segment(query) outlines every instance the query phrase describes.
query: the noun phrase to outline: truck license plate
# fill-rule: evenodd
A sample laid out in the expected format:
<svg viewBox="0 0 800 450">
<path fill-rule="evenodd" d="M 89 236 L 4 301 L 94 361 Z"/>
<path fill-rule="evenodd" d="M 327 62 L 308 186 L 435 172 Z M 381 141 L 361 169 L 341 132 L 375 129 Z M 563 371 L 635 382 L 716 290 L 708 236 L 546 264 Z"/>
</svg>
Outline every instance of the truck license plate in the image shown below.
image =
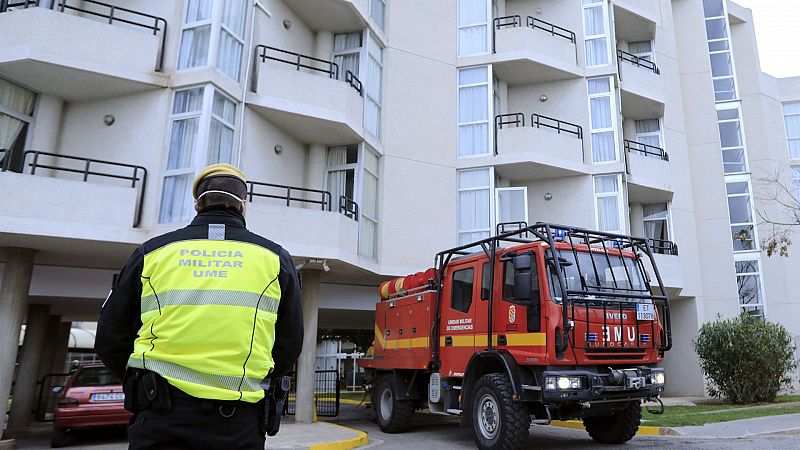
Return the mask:
<svg viewBox="0 0 800 450">
<path fill-rule="evenodd" d="M 636 306 L 637 320 L 644 321 L 651 321 L 655 320 L 655 309 L 653 304 L 637 304 Z"/>
<path fill-rule="evenodd" d="M 91 395 L 92 401 L 120 401 L 124 400 L 124 393 L 96 393 Z"/>
</svg>

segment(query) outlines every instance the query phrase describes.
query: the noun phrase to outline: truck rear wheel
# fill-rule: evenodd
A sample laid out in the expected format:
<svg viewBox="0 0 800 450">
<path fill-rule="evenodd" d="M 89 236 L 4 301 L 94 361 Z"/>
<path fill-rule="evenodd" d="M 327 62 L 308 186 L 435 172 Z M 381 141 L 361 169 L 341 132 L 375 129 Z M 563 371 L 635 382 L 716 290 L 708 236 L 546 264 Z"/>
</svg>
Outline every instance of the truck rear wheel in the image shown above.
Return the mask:
<svg viewBox="0 0 800 450">
<path fill-rule="evenodd" d="M 634 437 L 641 423 L 641 403 L 638 401 L 632 401 L 625 404 L 624 408 L 609 416 L 584 418 L 583 421 L 585 428 L 595 442 L 607 444 L 621 444 L 628 441 Z"/>
<path fill-rule="evenodd" d="M 379 378 L 376 384 L 373 395 L 373 407 L 376 411 L 377 421 L 380 428 L 383 432 L 390 433 L 399 433 L 408 430 L 411 419 L 414 413 L 414 407 L 413 400 L 398 400 L 399 389 L 393 375 L 384 375 Z"/>
<path fill-rule="evenodd" d="M 512 400 L 512 391 L 510 378 L 506 374 L 493 373 L 482 376 L 476 383 L 472 405 L 472 426 L 474 440 L 479 449 L 522 449 L 529 434 L 530 424 L 530 414 L 525 404 Z"/>
</svg>

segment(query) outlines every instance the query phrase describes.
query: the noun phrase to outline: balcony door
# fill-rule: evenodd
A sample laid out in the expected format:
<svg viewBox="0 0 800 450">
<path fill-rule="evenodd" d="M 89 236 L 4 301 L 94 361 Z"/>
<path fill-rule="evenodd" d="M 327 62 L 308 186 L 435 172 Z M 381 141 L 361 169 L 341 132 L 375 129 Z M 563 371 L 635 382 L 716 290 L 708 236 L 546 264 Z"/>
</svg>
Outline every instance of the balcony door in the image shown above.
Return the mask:
<svg viewBox="0 0 800 450">
<path fill-rule="evenodd" d="M 503 223 L 519 223 L 523 222 L 528 223 L 528 212 L 527 191 L 527 187 L 509 187 L 505 188 L 495 188 L 495 194 L 496 216 L 498 224 Z M 517 227 L 510 225 L 505 227 L 505 231 L 511 231 Z"/>
<path fill-rule="evenodd" d="M 22 158 L 26 143 L 28 130 L 33 119 L 32 115 L 37 94 L 0 78 L 0 171 L 9 170 L 21 172 L 23 163 Z"/>
</svg>

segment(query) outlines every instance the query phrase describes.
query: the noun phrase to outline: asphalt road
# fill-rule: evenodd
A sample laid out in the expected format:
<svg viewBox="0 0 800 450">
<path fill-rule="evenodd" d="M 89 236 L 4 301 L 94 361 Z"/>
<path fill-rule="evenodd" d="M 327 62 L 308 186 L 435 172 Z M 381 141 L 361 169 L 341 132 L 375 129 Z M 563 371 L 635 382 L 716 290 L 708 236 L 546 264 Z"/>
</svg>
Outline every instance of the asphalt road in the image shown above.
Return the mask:
<svg viewBox="0 0 800 450">
<path fill-rule="evenodd" d="M 381 432 L 373 420 L 371 411 L 359 409 L 344 414 L 337 424 L 368 432 L 370 443 L 367 447 L 382 450 L 424 448 L 449 449 L 475 449 L 469 430 L 459 428 L 457 419 L 427 414 L 417 414 L 410 431 L 400 434 L 388 434 Z M 621 448 L 705 449 L 711 450 L 732 449 L 800 449 L 800 430 L 796 431 L 738 439 L 638 436 Z M 526 448 L 546 449 L 580 449 L 611 448 L 594 443 L 584 431 L 544 426 L 532 426 Z M 78 444 L 67 448 L 78 450 L 93 449 L 125 450 L 128 446 L 123 429 L 83 433 Z M 17 449 L 49 449 L 49 434 L 47 428 L 41 428 L 17 441 Z M 343 412 L 347 410 L 347 405 L 342 405 Z"/>
</svg>

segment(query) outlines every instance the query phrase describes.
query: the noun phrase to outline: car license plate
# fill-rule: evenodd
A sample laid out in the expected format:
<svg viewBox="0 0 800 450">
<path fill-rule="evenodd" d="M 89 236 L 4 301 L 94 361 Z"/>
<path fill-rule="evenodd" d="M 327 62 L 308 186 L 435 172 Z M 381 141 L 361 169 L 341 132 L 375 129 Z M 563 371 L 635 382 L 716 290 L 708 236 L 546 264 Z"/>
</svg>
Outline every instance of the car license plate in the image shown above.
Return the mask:
<svg viewBox="0 0 800 450">
<path fill-rule="evenodd" d="M 655 320 L 655 309 L 653 304 L 637 304 L 636 306 L 637 320 L 646 321 L 651 321 Z"/>
<path fill-rule="evenodd" d="M 120 401 L 124 400 L 124 393 L 96 393 L 91 395 L 92 401 Z"/>
</svg>

